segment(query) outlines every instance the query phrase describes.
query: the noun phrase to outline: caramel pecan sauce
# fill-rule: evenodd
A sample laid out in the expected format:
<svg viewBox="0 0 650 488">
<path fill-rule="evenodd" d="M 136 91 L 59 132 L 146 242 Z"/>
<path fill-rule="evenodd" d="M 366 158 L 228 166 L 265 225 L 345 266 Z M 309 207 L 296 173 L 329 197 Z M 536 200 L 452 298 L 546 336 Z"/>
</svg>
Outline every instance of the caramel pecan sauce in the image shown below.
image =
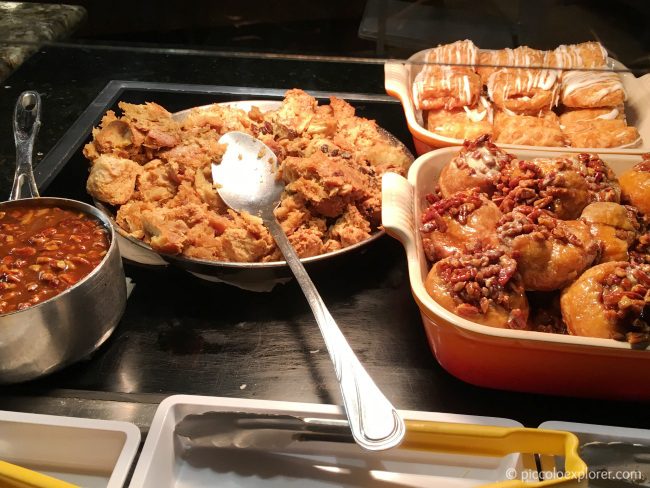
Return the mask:
<svg viewBox="0 0 650 488">
<path fill-rule="evenodd" d="M 520 235 L 529 234 L 534 238 L 540 240 L 545 240 L 554 239 L 566 244 L 570 244 L 577 247 L 583 247 L 584 245 L 580 239 L 563 226 L 558 226 L 559 220 L 554 216 L 552 212 L 538 208 L 529 206 L 520 206 L 502 217 L 498 224 L 497 231 L 498 236 L 502 241 L 510 239 Z"/>
<path fill-rule="evenodd" d="M 508 326 L 514 329 L 527 329 L 526 315 L 520 308 L 512 308 L 510 296 L 514 293 L 521 294 L 524 290 L 515 278 L 517 262 L 502 249 L 480 250 L 466 254 L 461 254 L 441 260 L 438 265 L 439 273 L 442 279 L 449 284 L 450 292 L 458 304 L 455 313 L 470 318 L 474 315 L 487 313 L 491 305 L 501 307 L 509 311 Z"/>
<path fill-rule="evenodd" d="M 445 278 L 451 285 L 451 293 L 459 304 L 457 313 L 471 318 L 472 314 L 485 313 L 491 302 L 498 304 L 506 303 L 508 286 L 516 286 L 517 264 L 506 242 L 519 235 L 530 234 L 540 239 L 556 239 L 568 245 L 583 247 L 581 240 L 562 226 L 557 225 L 560 220 L 551 210 L 553 202 L 571 189 L 563 187 L 562 169 L 574 170 L 586 181 L 590 201 L 620 201 L 620 188 L 614 172 L 597 155 L 583 154 L 558 160 L 557 170 L 543 175 L 541 168 L 529 161 L 519 160 L 499 149 L 487 135 L 473 141 L 466 141 L 454 164 L 469 167 L 470 171 L 483 171 L 497 169 L 498 173 L 494 181 L 497 189 L 491 199 L 505 214 L 499 223 L 497 234 L 502 244 L 498 249 L 466 249 L 465 253 L 444 259 Z M 650 309 L 648 305 L 647 281 L 650 267 L 650 227 L 647 216 L 642 215 L 635 207 L 626 206 L 634 223 L 639 223 L 638 236 L 630 248 L 630 273 L 626 272 L 626 281 L 618 275 L 608 278 L 612 283 L 603 294 L 603 302 L 616 317 L 631 324 L 632 331 L 616 339 L 637 343 L 650 340 Z M 463 224 L 469 215 L 483 204 L 479 192 L 473 191 L 443 199 L 437 186 L 426 198 L 427 207 L 422 216 L 420 231 L 426 233 L 436 230 L 445 232 L 446 226 L 443 216 L 450 216 Z M 558 310 L 545 306 L 546 300 L 540 296 L 554 293 L 529 292 L 532 308 L 528 327 L 521 311 L 512 310 L 508 327 L 522 329 L 530 327 L 534 330 L 566 334 L 566 327 Z M 650 172 L 650 152 L 634 168 Z M 468 153 L 471 158 L 484 159 L 487 164 L 470 166 L 467 162 Z"/>
<path fill-rule="evenodd" d="M 469 217 L 472 213 L 483 205 L 483 201 L 479 193 L 473 190 L 468 191 L 459 192 L 447 198 L 441 198 L 439 194 L 433 193 L 427 195 L 426 198 L 430 204 L 424 212 L 422 216 L 422 221 L 421 232 L 428 233 L 437 230 L 444 233 L 447 229 L 447 225 L 443 218 L 445 215 L 457 220 L 460 224 L 465 225 Z"/>
<path fill-rule="evenodd" d="M 598 155 L 594 154 L 581 153 L 577 157 L 580 164 L 577 169 L 587 182 L 593 201 L 619 202 L 621 191 L 617 181 L 616 176 L 613 171 Z"/>
<path fill-rule="evenodd" d="M 541 167 L 533 161 L 515 160 L 506 171 L 502 171 L 496 184 L 496 190 L 493 200 L 503 212 L 508 212 L 521 205 L 526 205 L 548 210 L 553 210 L 553 203 L 559 198 L 568 196 L 573 190 L 567 183 L 564 172 L 571 171 L 580 175 L 585 181 L 589 193 L 590 201 L 605 201 L 618 202 L 620 198 L 620 188 L 613 172 L 597 155 L 583 153 L 574 157 L 559 158 L 554 161 L 555 167 L 552 171 L 545 173 Z"/>
<path fill-rule="evenodd" d="M 614 338 L 618 340 L 626 340 L 633 344 L 650 341 L 650 265 L 640 265 L 630 264 L 625 266 L 620 266 L 602 280 L 603 288 L 599 298 L 605 308 L 605 314 L 608 319 L 625 326 L 627 330 L 626 334 L 619 333 Z"/>
<path fill-rule="evenodd" d="M 625 205 L 630 221 L 634 227 L 634 231 L 626 231 L 622 229 L 617 229 L 616 235 L 619 239 L 626 240 L 631 236 L 633 237 L 632 242 L 628 249 L 629 259 L 632 264 L 640 265 L 641 264 L 650 264 L 650 218 L 644 215 L 635 207 L 631 205 Z M 648 169 L 650 172 L 650 164 Z"/>
</svg>

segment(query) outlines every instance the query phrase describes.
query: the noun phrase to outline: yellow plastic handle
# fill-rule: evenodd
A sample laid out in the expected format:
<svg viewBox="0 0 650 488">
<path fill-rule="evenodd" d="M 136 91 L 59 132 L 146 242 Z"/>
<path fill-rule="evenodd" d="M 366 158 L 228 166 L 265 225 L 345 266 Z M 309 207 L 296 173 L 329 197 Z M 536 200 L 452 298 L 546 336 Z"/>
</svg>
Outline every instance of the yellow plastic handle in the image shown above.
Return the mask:
<svg viewBox="0 0 650 488">
<path fill-rule="evenodd" d="M 0 488 L 79 488 L 78 486 L 22 467 L 4 461 L 0 461 Z"/>
<path fill-rule="evenodd" d="M 565 466 L 561 467 L 564 473 L 564 477 L 538 482 L 525 482 L 521 480 L 511 480 L 485 485 L 485 488 L 567 486 L 585 486 L 587 482 L 587 466 L 578 454 L 579 443 L 576 436 L 568 432 L 539 429 L 501 427 L 406 420 L 406 435 L 401 445 L 401 448 L 480 456 L 503 456 L 514 453 L 520 453 L 525 455 L 560 456 L 565 457 Z"/>
</svg>

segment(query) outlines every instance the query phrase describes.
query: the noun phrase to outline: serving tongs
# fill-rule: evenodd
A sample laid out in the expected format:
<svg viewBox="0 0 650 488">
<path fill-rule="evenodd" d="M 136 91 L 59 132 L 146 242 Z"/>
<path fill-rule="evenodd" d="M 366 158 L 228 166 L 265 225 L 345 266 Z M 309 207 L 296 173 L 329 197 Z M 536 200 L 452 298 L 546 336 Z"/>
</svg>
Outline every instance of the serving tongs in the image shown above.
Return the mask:
<svg viewBox="0 0 650 488">
<path fill-rule="evenodd" d="M 587 486 L 587 466 L 578 455 L 578 437 L 568 432 L 540 429 L 499 427 L 427 421 L 405 420 L 406 432 L 399 449 L 425 451 L 434 454 L 454 454 L 467 456 L 502 457 L 514 453 L 521 453 L 521 471 L 509 470 L 507 474 L 508 478 L 518 478 L 525 470 L 534 480 L 538 472 L 538 460 L 543 471 L 557 473 L 558 477 L 530 482 L 522 479 L 512 479 L 481 485 L 488 488 L 560 486 L 564 487 Z M 346 420 L 302 417 L 289 415 L 248 412 L 221 411 L 187 415 L 177 424 L 174 432 L 184 456 L 189 456 L 193 450 L 214 449 L 241 449 L 265 451 L 282 451 L 312 442 L 336 442 L 353 444 L 354 440 Z M 559 458 L 564 460 L 564 465 L 557 466 Z"/>
</svg>

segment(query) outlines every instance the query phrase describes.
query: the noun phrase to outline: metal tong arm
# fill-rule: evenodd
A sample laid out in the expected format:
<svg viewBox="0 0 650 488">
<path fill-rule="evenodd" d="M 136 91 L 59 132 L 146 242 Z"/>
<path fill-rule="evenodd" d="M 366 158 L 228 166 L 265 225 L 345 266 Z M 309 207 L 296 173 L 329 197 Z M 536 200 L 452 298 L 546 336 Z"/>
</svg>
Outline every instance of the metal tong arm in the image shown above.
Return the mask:
<svg viewBox="0 0 650 488">
<path fill-rule="evenodd" d="M 38 197 L 39 193 L 34 178 L 32 164 L 32 156 L 35 139 L 40 127 L 41 97 L 36 91 L 24 91 L 18 98 L 14 112 L 13 126 L 16 149 L 16 170 L 9 200 Z"/>
<path fill-rule="evenodd" d="M 369 450 L 380 450 L 390 448 L 400 444 L 405 432 L 404 423 L 396 410 L 373 381 L 361 364 L 332 317 L 279 223 L 272 214 L 261 217 L 280 248 L 302 289 L 313 312 L 333 363 L 340 385 L 343 402 L 349 421 L 351 432 L 358 444 Z"/>
</svg>

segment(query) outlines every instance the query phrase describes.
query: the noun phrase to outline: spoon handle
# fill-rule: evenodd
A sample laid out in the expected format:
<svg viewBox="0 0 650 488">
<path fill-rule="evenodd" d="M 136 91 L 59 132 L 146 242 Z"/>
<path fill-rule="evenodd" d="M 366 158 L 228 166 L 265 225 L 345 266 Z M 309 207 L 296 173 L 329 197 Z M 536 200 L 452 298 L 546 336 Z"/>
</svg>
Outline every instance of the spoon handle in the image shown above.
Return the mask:
<svg viewBox="0 0 650 488">
<path fill-rule="evenodd" d="M 333 363 L 342 394 L 343 402 L 349 421 L 352 434 L 358 444 L 369 450 L 381 450 L 396 446 L 402 440 L 405 430 L 404 422 L 390 402 L 383 394 L 361 364 L 331 315 L 277 220 L 272 216 L 264 221 L 294 274 L 313 312 Z"/>
<path fill-rule="evenodd" d="M 32 162 L 32 155 L 35 138 L 40 126 L 40 116 L 41 102 L 40 95 L 34 91 L 25 91 L 19 96 L 15 107 L 13 125 L 16 148 L 16 169 L 12 188 L 9 199 L 14 200 L 22 198 L 31 198 L 39 196 L 33 173 Z"/>
</svg>

